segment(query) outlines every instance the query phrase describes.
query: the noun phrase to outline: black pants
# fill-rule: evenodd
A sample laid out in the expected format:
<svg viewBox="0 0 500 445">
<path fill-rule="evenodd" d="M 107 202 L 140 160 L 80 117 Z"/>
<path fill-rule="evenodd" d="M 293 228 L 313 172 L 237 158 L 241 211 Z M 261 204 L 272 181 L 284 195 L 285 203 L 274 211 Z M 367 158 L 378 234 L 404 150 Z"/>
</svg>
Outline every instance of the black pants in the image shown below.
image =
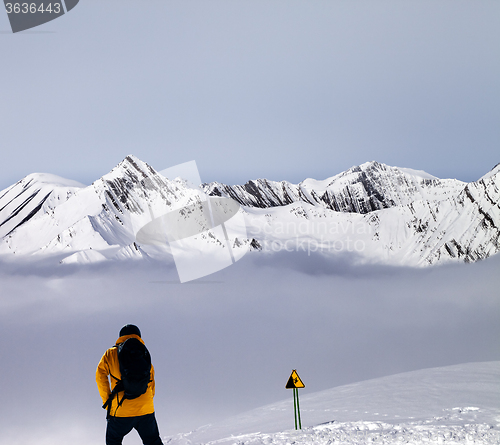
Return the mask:
<svg viewBox="0 0 500 445">
<path fill-rule="evenodd" d="M 124 437 L 126 435 L 134 428 L 136 429 L 144 445 L 163 445 L 154 413 L 145 415 L 133 417 L 115 417 L 111 416 L 107 419 L 106 440 L 106 445 L 121 445 Z"/>
</svg>

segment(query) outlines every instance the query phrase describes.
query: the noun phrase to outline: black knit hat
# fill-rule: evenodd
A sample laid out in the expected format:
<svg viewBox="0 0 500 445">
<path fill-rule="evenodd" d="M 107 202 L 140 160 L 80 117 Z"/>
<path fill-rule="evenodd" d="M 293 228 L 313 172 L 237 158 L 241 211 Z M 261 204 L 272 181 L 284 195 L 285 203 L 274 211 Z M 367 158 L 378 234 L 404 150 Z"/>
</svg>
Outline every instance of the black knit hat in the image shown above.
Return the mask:
<svg viewBox="0 0 500 445">
<path fill-rule="evenodd" d="M 122 336 L 134 334 L 139 336 L 140 337 L 141 337 L 141 333 L 138 327 L 134 325 L 130 324 L 126 324 L 128 325 L 123 326 L 120 331 L 119 336 L 122 337 Z"/>
</svg>

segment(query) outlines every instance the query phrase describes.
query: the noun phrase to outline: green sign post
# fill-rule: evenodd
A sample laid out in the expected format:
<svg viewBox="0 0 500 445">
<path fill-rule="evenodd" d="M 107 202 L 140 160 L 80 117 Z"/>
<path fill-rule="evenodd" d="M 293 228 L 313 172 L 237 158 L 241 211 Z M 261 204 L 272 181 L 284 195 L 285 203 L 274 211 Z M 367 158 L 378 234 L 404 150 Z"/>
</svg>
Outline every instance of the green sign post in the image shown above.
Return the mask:
<svg viewBox="0 0 500 445">
<path fill-rule="evenodd" d="M 296 370 L 293 370 L 291 374 L 285 387 L 287 389 L 293 389 L 294 403 L 295 430 L 301 429 L 301 422 L 299 401 L 298 388 L 302 388 L 306 387 L 298 375 Z"/>
</svg>

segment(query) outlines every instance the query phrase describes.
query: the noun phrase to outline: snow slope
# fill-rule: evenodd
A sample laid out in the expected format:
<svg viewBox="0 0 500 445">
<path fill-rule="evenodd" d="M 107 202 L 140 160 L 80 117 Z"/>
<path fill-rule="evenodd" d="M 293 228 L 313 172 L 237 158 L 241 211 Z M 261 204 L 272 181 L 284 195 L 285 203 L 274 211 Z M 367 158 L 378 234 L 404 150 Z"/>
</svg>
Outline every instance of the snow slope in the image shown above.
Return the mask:
<svg viewBox="0 0 500 445">
<path fill-rule="evenodd" d="M 217 424 L 204 426 L 194 431 L 166 438 L 164 442 L 172 445 L 181 444 L 300 444 L 304 443 L 327 444 L 437 443 L 454 444 L 470 443 L 494 445 L 500 443 L 500 362 L 482 362 L 419 370 L 347 385 L 300 396 L 300 406 L 303 431 L 294 431 L 293 398 L 290 390 L 288 399 L 238 415 Z M 307 384 L 306 376 L 301 375 L 302 380 Z"/>
<path fill-rule="evenodd" d="M 85 187 L 83 184 L 54 175 L 43 173 L 35 173 L 29 175 L 10 187 L 0 192 L 0 238 L 7 236 L 21 226 L 30 220 L 44 214 L 52 212 L 57 206 L 66 201 L 75 193 L 80 189 Z"/>
</svg>

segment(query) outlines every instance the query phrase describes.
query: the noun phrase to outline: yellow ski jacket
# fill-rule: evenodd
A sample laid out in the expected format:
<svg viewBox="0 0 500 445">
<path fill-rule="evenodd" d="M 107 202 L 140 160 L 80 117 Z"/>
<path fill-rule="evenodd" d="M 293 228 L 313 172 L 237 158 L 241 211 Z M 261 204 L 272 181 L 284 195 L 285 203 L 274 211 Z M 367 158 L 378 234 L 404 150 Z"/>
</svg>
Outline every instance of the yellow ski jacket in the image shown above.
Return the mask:
<svg viewBox="0 0 500 445">
<path fill-rule="evenodd" d="M 128 338 L 134 337 L 140 340 L 144 345 L 144 342 L 138 335 L 132 334 L 119 337 L 115 345 L 107 350 L 102 357 L 98 365 L 96 372 L 96 379 L 98 390 L 104 404 L 108 399 L 117 382 L 111 375 L 121 380 L 117 349 L 117 345 L 124 342 Z M 146 392 L 137 398 L 123 400 L 122 405 L 118 407 L 118 402 L 122 400 L 124 392 L 118 392 L 118 401 L 116 396 L 113 397 L 110 414 L 117 417 L 129 417 L 140 416 L 153 413 L 154 409 L 153 399 L 155 392 L 154 369 L 151 365 L 151 381 Z M 108 375 L 111 382 L 111 387 L 108 379 Z"/>
</svg>

